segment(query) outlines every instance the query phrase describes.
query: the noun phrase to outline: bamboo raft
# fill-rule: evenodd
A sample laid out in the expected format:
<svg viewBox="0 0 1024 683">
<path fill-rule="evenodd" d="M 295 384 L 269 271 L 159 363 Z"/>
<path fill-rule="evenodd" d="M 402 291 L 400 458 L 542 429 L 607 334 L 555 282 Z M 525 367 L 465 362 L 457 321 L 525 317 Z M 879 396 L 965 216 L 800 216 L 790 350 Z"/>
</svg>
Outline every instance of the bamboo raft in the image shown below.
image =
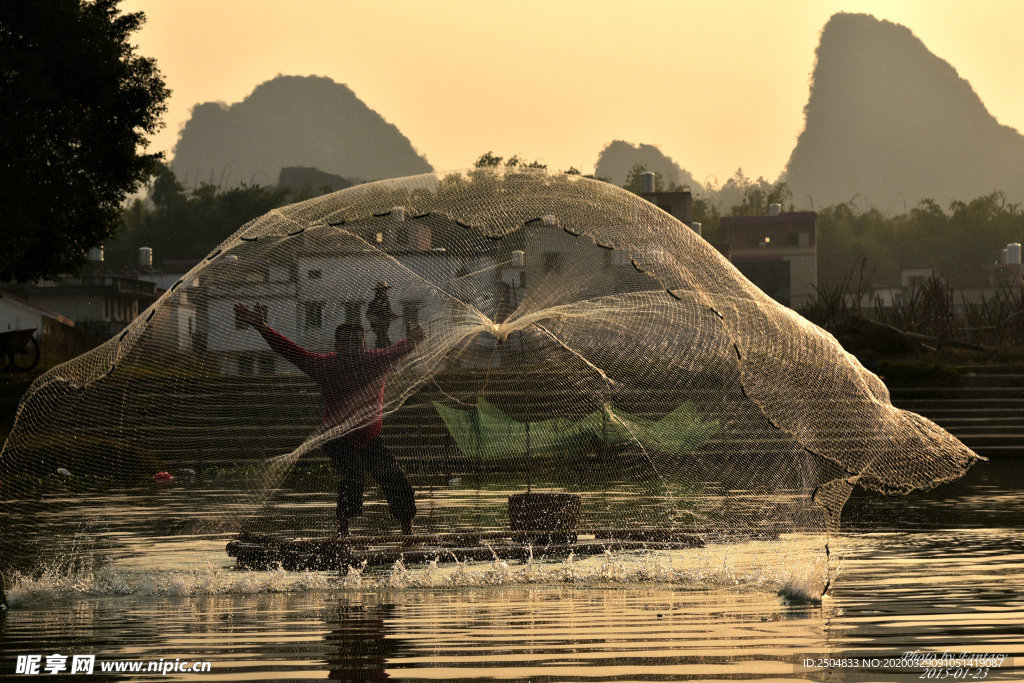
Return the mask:
<svg viewBox="0 0 1024 683">
<path fill-rule="evenodd" d="M 226 545 L 227 554 L 236 560 L 237 567 L 247 569 L 267 569 L 279 566 L 286 570 L 342 570 L 355 566 L 389 566 L 400 560 L 406 563 L 480 561 L 496 559 L 525 561 L 531 557 L 540 558 L 598 555 L 610 550 L 673 549 L 703 547 L 704 541 L 697 536 L 656 529 L 582 529 L 572 532 L 563 530 L 545 531 L 503 531 L 376 536 L 327 537 L 287 539 L 277 536 L 244 532 Z"/>
</svg>

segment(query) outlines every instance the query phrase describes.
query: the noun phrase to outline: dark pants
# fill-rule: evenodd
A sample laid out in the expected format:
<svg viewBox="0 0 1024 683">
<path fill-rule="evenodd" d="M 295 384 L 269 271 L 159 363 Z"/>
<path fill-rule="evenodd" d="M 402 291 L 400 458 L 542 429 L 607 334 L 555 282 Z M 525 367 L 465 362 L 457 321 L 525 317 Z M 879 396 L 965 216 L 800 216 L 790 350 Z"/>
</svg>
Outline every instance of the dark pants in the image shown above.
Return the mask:
<svg viewBox="0 0 1024 683">
<path fill-rule="evenodd" d="M 392 455 L 388 451 L 379 435 L 363 448 L 357 449 L 337 439 L 326 444 L 323 449 L 340 475 L 338 492 L 337 515 L 338 519 L 360 516 L 362 512 L 365 473 L 369 472 L 384 494 L 391 513 L 398 521 L 405 522 L 412 519 L 416 512 L 413 489 Z"/>
</svg>

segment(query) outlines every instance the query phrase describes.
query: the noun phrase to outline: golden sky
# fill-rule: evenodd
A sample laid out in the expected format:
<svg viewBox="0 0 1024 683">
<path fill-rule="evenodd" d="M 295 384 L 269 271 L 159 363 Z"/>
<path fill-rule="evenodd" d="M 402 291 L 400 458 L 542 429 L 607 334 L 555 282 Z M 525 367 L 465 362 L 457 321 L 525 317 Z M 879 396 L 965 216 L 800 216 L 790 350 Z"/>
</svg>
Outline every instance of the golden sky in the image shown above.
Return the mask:
<svg viewBox="0 0 1024 683">
<path fill-rule="evenodd" d="M 484 151 L 544 160 L 554 169 L 578 168 L 591 173 L 599 151 L 612 139 L 655 144 L 699 179 L 724 182 L 740 166 L 748 176 L 775 179 L 784 167 L 801 128 L 819 32 L 833 12 L 864 12 L 908 26 L 934 54 L 951 63 L 973 87 L 999 122 L 1024 130 L 1024 39 L 1024 2 L 1013 0 L 784 0 L 610 2 L 603 0 L 477 0 L 346 2 L 335 0 L 127 0 L 123 11 L 144 10 L 149 21 L 136 37 L 140 54 L 155 57 L 172 91 L 165 127 L 153 140 L 153 149 L 170 152 L 192 106 L 207 101 L 237 102 L 274 75 L 322 75 L 348 85 L 360 99 L 400 129 L 436 169 L 466 168 Z"/>
</svg>

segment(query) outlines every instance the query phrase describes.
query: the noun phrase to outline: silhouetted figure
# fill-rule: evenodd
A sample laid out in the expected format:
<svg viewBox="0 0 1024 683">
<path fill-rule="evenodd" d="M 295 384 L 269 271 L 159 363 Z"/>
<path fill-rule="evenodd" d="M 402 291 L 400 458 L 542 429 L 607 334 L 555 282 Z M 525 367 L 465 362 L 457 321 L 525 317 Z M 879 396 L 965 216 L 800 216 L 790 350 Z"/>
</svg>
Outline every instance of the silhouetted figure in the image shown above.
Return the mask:
<svg viewBox="0 0 1024 683">
<path fill-rule="evenodd" d="M 380 281 L 375 288 L 375 296 L 368 304 L 366 316 L 369 321 L 371 330 L 375 336 L 375 348 L 384 349 L 391 345 L 389 330 L 392 321 L 398 317 L 393 313 L 388 296 L 389 284 L 385 281 Z"/>
<path fill-rule="evenodd" d="M 306 374 L 317 384 L 322 396 L 324 407 L 322 422 L 325 428 L 337 427 L 354 415 L 363 415 L 363 426 L 327 443 L 323 449 L 341 476 L 338 490 L 337 521 L 339 535 L 348 536 L 350 518 L 361 515 L 366 471 L 371 474 L 386 497 L 391 514 L 401 523 L 403 533 L 410 534 L 416 510 L 412 487 L 381 439 L 385 381 L 387 373 L 424 338 L 422 328 L 407 326 L 407 338 L 388 348 L 366 351 L 362 326 L 347 324 L 339 325 L 335 333 L 334 353 L 322 354 L 305 350 L 269 326 L 266 321 L 266 309 L 258 304 L 252 309 L 238 302 L 235 306 L 236 318 L 256 328 L 271 348 Z"/>
</svg>

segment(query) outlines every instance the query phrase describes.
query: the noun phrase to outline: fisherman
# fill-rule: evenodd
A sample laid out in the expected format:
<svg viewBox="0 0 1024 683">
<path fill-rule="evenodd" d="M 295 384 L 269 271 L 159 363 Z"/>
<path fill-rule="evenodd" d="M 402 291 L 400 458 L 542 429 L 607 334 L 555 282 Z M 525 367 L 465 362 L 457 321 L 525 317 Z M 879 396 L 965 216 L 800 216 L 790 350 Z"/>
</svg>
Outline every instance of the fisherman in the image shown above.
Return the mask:
<svg viewBox="0 0 1024 683">
<path fill-rule="evenodd" d="M 266 308 L 257 303 L 253 309 L 236 302 L 235 317 L 257 330 L 271 348 L 306 374 L 316 383 L 321 393 L 324 406 L 322 424 L 327 429 L 339 426 L 354 415 L 362 415 L 361 426 L 325 444 L 324 451 L 340 475 L 337 506 L 337 531 L 339 536 L 348 536 L 351 518 L 362 514 L 365 472 L 369 472 L 385 495 L 391 514 L 400 522 L 403 534 L 412 534 L 412 521 L 416 511 L 413 488 L 381 439 L 386 374 L 424 339 L 421 326 L 406 324 L 406 339 L 384 349 L 366 350 L 362 325 L 347 323 L 336 327 L 333 353 L 319 354 L 302 348 L 271 327 L 266 320 Z"/>
<path fill-rule="evenodd" d="M 375 336 L 375 348 L 383 349 L 391 346 L 390 337 L 388 331 L 393 320 L 398 317 L 392 310 L 388 294 L 390 287 L 387 281 L 379 281 L 374 290 L 375 295 L 368 305 L 366 314 L 371 330 Z"/>
</svg>

